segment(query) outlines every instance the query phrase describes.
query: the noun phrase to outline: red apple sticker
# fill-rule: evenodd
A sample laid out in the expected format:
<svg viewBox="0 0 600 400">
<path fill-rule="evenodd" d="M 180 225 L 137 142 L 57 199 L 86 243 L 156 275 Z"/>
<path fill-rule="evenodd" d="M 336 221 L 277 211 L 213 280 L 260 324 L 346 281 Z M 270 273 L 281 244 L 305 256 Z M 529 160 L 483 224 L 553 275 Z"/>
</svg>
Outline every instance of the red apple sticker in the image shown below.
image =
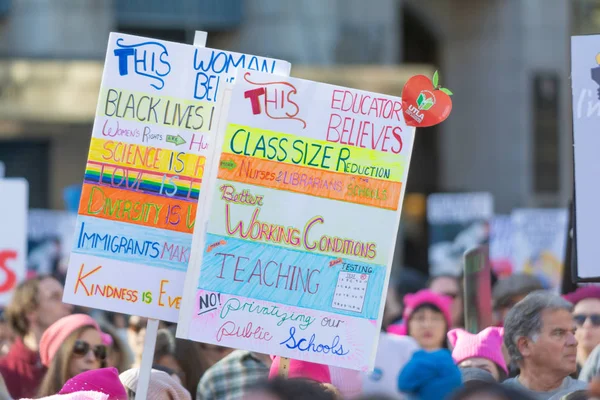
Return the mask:
<svg viewBox="0 0 600 400">
<path fill-rule="evenodd" d="M 427 127 L 439 124 L 449 117 L 452 108 L 451 91 L 438 85 L 438 72 L 436 71 L 433 77 L 433 82 L 427 77 L 423 75 L 417 75 L 410 78 L 405 85 L 402 92 L 402 100 L 404 117 L 407 125 L 418 127 Z"/>
</svg>

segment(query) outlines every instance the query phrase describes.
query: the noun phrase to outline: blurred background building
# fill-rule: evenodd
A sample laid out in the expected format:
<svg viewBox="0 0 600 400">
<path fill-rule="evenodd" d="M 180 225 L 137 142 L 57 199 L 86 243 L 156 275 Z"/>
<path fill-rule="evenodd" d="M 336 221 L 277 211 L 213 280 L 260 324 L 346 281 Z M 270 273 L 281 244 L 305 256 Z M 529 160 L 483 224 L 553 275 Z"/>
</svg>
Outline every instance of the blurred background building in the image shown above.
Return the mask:
<svg viewBox="0 0 600 400">
<path fill-rule="evenodd" d="M 505 213 L 516 207 L 566 206 L 572 193 L 572 153 L 569 70 L 569 34 L 596 32 L 600 24 L 600 0 L 168 0 L 0 0 L 0 160 L 6 164 L 6 176 L 25 176 L 30 182 L 30 207 L 63 209 L 63 188 L 82 181 L 109 31 L 118 31 L 192 44 L 195 29 L 209 31 L 207 46 L 285 59 L 292 63 L 292 75 L 363 88 L 399 95 L 404 81 L 411 75 L 440 70 L 442 84 L 454 91 L 452 116 L 439 127 L 418 130 L 407 189 L 405 209 L 410 221 L 424 220 L 424 198 L 428 193 L 450 191 L 489 191 L 494 195 L 496 212 Z M 426 242 L 422 250 L 408 250 L 408 264 L 419 264 L 427 255 Z"/>
</svg>

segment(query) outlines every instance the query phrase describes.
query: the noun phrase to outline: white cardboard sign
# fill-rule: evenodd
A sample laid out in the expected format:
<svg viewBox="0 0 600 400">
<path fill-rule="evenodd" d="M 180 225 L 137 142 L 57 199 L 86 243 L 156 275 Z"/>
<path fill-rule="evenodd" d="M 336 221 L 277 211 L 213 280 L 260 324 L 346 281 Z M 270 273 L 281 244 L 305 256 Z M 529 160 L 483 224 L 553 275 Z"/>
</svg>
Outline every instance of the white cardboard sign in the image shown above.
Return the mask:
<svg viewBox="0 0 600 400">
<path fill-rule="evenodd" d="M 0 306 L 4 306 L 8 303 L 17 284 L 24 279 L 26 274 L 27 238 L 28 182 L 24 179 L 16 178 L 0 179 Z"/>
</svg>

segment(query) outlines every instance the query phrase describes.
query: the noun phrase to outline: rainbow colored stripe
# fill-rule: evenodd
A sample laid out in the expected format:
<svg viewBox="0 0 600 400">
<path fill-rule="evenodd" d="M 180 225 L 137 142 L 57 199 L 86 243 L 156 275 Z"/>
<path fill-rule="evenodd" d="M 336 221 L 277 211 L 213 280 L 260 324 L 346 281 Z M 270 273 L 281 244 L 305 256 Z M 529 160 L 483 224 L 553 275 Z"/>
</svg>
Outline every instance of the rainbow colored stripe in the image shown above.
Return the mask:
<svg viewBox="0 0 600 400">
<path fill-rule="evenodd" d="M 84 179 L 85 183 L 107 186 L 120 189 L 184 200 L 193 201 L 198 201 L 202 179 L 193 179 L 172 174 L 158 174 L 145 170 L 115 166 L 113 165 L 88 161 L 85 172 Z"/>
</svg>

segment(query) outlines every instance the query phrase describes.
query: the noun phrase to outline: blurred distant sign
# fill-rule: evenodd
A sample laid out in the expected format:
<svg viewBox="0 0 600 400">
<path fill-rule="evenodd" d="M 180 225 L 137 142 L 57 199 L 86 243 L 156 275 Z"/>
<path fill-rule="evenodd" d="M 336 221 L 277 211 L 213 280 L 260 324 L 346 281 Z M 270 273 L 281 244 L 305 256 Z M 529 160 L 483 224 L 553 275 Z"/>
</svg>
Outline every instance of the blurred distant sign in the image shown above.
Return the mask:
<svg viewBox="0 0 600 400">
<path fill-rule="evenodd" d="M 19 282 L 25 279 L 26 274 L 27 238 L 28 182 L 23 178 L 0 179 L 0 306 L 5 306 L 11 299 L 12 293 Z"/>
<path fill-rule="evenodd" d="M 4 178 L 5 174 L 5 166 L 3 162 L 1 160 L 0 163 L 0 179 Z"/>
<path fill-rule="evenodd" d="M 510 215 L 495 215 L 492 219 L 490 225 L 490 245 L 489 249 L 490 261 L 492 269 L 496 275 L 501 278 L 506 277 L 512 274 L 514 269 L 513 254 L 513 248 L 514 234 L 513 230 L 512 219 Z"/>
<path fill-rule="evenodd" d="M 28 215 L 27 239 L 28 243 L 27 266 L 27 273 L 28 277 L 50 274 L 62 280 L 66 272 L 63 267 L 61 271 L 61 261 L 65 259 L 69 254 L 74 240 L 76 223 L 76 213 L 56 210 L 36 209 L 30 209 Z"/>
<path fill-rule="evenodd" d="M 513 255 L 515 272 L 522 272 L 537 276 L 547 287 L 559 289 L 562 277 L 562 272 L 566 242 L 566 233 L 568 226 L 568 209 L 518 209 L 513 211 L 511 215 L 514 232 L 513 245 Z"/>
<path fill-rule="evenodd" d="M 463 256 L 465 251 L 482 244 L 487 244 L 489 240 L 489 222 L 493 215 L 493 196 L 488 193 L 457 193 L 453 194 L 433 194 L 429 196 L 427 206 L 427 218 L 429 226 L 429 252 L 430 276 L 449 274 L 459 276 L 463 271 Z"/>
<path fill-rule="evenodd" d="M 600 210 L 598 206 L 598 199 L 599 193 L 597 181 L 600 171 L 600 160 L 596 151 L 600 146 L 600 137 L 598 133 L 598 126 L 600 122 L 600 35 L 588 35 L 584 36 L 572 36 L 571 41 L 571 74 L 573 122 L 573 129 L 575 176 L 575 231 L 577 278 L 595 281 L 600 281 L 600 270 L 597 266 L 600 255 L 600 247 L 597 243 L 597 233 L 600 227 Z"/>
</svg>

